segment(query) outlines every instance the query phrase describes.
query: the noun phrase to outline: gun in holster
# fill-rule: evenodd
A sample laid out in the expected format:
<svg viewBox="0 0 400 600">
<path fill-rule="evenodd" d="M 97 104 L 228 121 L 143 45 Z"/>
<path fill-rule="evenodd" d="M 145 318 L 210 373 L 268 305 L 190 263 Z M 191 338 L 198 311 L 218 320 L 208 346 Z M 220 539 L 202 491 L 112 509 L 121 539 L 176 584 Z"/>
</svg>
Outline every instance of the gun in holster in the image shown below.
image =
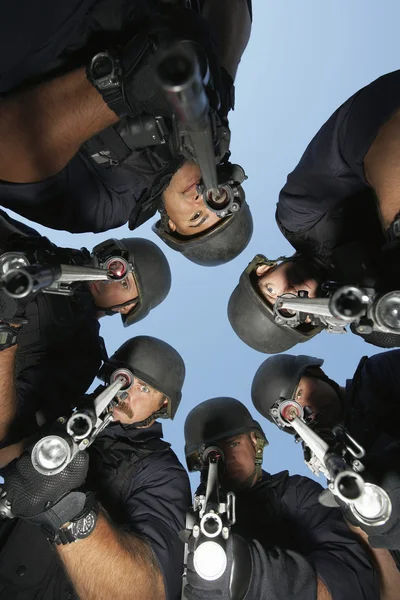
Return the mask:
<svg viewBox="0 0 400 600">
<path fill-rule="evenodd" d="M 365 455 L 364 448 L 353 439 L 342 425 L 338 425 L 328 431 L 329 442 L 324 439 L 308 424 L 305 410 L 300 404 L 293 400 L 278 400 L 270 410 L 271 417 L 280 428 L 292 428 L 302 442 L 306 464 L 316 476 L 323 472 L 328 481 L 328 490 L 337 498 L 348 507 L 359 523 L 370 526 L 377 526 L 382 525 L 388 521 L 391 515 L 392 507 L 389 496 L 381 487 L 366 481 L 362 474 L 365 469 L 361 460 Z"/>
<path fill-rule="evenodd" d="M 199 489 L 194 496 L 193 507 L 188 510 L 186 518 L 186 528 L 183 534 L 185 542 L 184 567 L 182 595 L 186 584 L 187 562 L 189 550 L 194 553 L 194 567 L 198 575 L 207 580 L 215 580 L 223 574 L 227 566 L 225 547 L 231 532 L 231 528 L 236 519 L 235 512 L 235 496 L 233 492 L 226 492 L 220 482 L 220 470 L 223 466 L 224 458 L 222 450 L 217 445 L 208 445 L 202 452 L 200 457 L 201 481 Z M 204 557 L 211 554 L 215 558 L 211 575 L 204 564 Z"/>
</svg>

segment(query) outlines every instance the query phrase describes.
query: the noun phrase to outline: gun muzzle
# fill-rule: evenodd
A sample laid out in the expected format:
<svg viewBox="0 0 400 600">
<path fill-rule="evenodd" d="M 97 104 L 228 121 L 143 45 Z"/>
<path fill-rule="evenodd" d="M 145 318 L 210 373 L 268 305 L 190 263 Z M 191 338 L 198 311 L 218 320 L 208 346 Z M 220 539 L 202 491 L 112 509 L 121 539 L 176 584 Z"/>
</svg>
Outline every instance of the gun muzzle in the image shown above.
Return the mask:
<svg viewBox="0 0 400 600">
<path fill-rule="evenodd" d="M 331 490 L 333 494 L 337 496 L 343 501 L 349 504 L 356 502 L 361 498 L 364 492 L 364 479 L 360 474 L 348 467 L 343 459 L 339 456 L 333 453 L 326 453 L 324 460 L 325 466 L 328 472 L 331 485 Z"/>
<path fill-rule="evenodd" d="M 363 289 L 351 285 L 347 285 L 339 288 L 334 292 L 329 302 L 329 306 L 332 316 L 341 320 L 351 322 L 356 320 L 365 315 L 370 301 L 369 297 Z"/>
<path fill-rule="evenodd" d="M 37 292 L 52 285 L 61 275 L 61 270 L 59 266 L 47 266 L 34 265 L 11 270 L 4 274 L 2 278 L 2 283 L 5 291 L 10 297 L 18 299 L 27 297 L 29 294 Z"/>
<path fill-rule="evenodd" d="M 88 437 L 95 426 L 97 418 L 94 410 L 89 408 L 85 408 L 87 409 L 79 410 L 72 415 L 69 419 L 66 426 L 67 432 L 72 437 L 77 441 Z"/>
<path fill-rule="evenodd" d="M 206 194 L 211 196 L 214 202 L 218 203 L 220 195 L 219 190 L 212 130 L 209 117 L 209 104 L 201 73 L 198 59 L 194 52 L 187 47 L 176 45 L 164 54 L 157 67 L 157 75 L 163 89 L 179 121 L 188 132 L 193 148 L 196 161 L 199 165 Z"/>
</svg>

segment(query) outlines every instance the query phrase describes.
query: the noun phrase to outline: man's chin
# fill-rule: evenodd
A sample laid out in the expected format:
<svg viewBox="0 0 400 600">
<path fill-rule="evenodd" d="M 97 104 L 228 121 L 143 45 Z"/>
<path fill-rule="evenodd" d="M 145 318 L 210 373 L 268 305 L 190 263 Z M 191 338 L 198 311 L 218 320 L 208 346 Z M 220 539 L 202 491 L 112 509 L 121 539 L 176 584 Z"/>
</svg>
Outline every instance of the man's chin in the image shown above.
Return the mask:
<svg viewBox="0 0 400 600">
<path fill-rule="evenodd" d="M 233 475 L 228 477 L 224 477 L 224 481 L 223 485 L 227 491 L 234 491 L 234 492 L 246 489 L 251 487 L 248 476 L 246 479 L 243 475 Z"/>
</svg>

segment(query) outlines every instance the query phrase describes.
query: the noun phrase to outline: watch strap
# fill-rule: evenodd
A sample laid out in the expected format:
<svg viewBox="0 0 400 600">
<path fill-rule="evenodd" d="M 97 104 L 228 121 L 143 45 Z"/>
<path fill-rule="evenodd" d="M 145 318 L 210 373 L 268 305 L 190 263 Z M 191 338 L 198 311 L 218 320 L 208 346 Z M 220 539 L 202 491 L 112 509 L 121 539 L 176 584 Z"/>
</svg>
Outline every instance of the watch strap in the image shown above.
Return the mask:
<svg viewBox="0 0 400 600">
<path fill-rule="evenodd" d="M 92 58 L 86 69 L 87 78 L 100 94 L 111 110 L 116 113 L 119 118 L 126 116 L 127 110 L 122 89 L 122 70 L 119 59 L 113 51 L 105 51 L 97 54 Z M 107 57 L 113 64 L 113 69 L 111 73 L 105 76 L 96 79 L 93 74 L 93 70 L 96 60 L 101 60 L 102 57 Z"/>
</svg>

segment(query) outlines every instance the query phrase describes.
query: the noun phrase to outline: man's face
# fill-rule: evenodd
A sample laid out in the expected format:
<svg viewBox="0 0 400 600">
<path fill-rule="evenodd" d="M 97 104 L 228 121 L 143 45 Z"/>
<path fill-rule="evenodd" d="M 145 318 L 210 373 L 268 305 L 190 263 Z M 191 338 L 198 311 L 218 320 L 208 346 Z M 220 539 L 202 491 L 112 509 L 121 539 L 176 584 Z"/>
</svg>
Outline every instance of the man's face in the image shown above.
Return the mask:
<svg viewBox="0 0 400 600">
<path fill-rule="evenodd" d="M 217 442 L 223 452 L 225 457 L 225 470 L 223 478 L 227 485 L 233 489 L 240 489 L 244 487 L 252 487 L 256 480 L 255 468 L 256 446 L 256 438 L 254 434 L 245 433 Z M 254 472 L 254 480 L 250 479 Z"/>
<path fill-rule="evenodd" d="M 146 383 L 135 377 L 132 385 L 124 394 L 124 398 L 113 410 L 114 421 L 128 425 L 136 422 L 140 422 L 146 419 L 153 413 L 168 403 L 163 394 Z"/>
<path fill-rule="evenodd" d="M 202 197 L 197 192 L 196 187 L 201 178 L 201 171 L 196 163 L 186 162 L 174 175 L 171 180 L 163 195 L 164 206 L 169 218 L 168 224 L 171 231 L 176 232 L 181 235 L 191 236 L 205 231 L 217 223 L 221 221 L 218 216 L 207 208 Z"/>
<path fill-rule="evenodd" d="M 123 303 L 138 296 L 138 292 L 134 277 L 131 272 L 124 280 L 112 282 L 104 281 L 93 282 L 89 283 L 89 289 L 95 300 L 96 306 L 99 308 L 109 308 L 115 305 Z M 117 312 L 124 314 L 129 313 L 138 301 L 131 303 L 124 307 L 113 309 Z"/>
<path fill-rule="evenodd" d="M 318 419 L 318 425 L 321 427 L 331 427 L 339 423 L 341 419 L 342 407 L 340 399 L 334 389 L 326 382 L 309 375 L 303 375 L 300 380 L 294 394 L 294 399 L 304 408 L 308 407 L 312 410 L 311 420 Z"/>
<path fill-rule="evenodd" d="M 318 287 L 318 282 L 308 274 L 303 261 L 288 261 L 275 266 L 263 265 L 257 267 L 256 272 L 258 279 L 258 286 L 263 296 L 269 305 L 273 306 L 277 298 L 286 293 L 296 294 L 302 290 L 307 291 L 310 298 L 316 298 Z"/>
</svg>

